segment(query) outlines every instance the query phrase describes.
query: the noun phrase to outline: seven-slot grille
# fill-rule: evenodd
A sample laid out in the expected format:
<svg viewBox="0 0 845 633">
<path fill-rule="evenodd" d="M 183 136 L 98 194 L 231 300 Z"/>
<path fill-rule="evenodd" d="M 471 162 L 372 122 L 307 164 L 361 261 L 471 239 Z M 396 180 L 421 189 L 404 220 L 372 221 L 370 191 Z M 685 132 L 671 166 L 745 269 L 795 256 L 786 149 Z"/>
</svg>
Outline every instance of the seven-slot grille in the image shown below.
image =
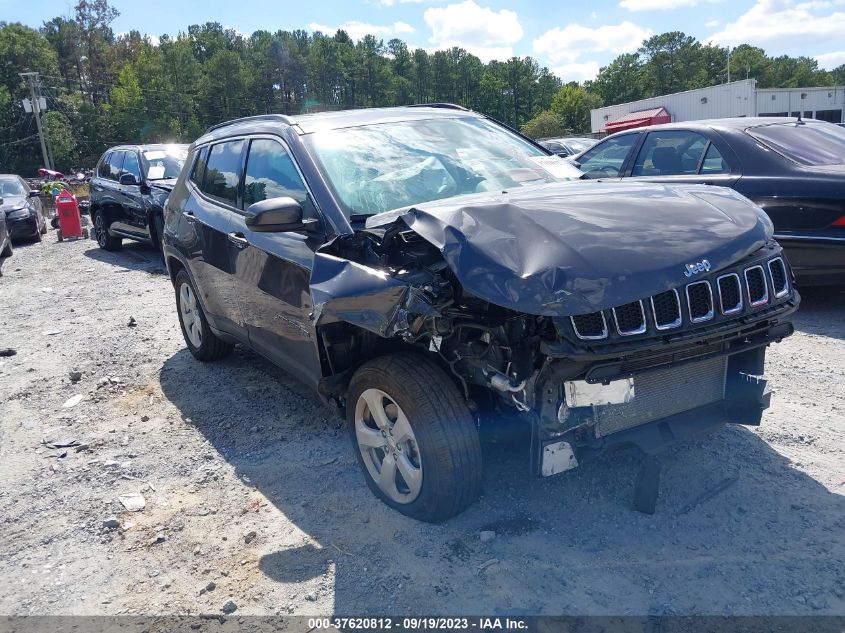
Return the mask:
<svg viewBox="0 0 845 633">
<path fill-rule="evenodd" d="M 738 272 L 720 275 L 713 284 L 709 279 L 692 282 L 682 289 L 673 289 L 655 295 L 645 301 L 636 301 L 613 308 L 607 313 L 597 312 L 569 317 L 576 335 L 581 340 L 598 340 L 607 338 L 610 332 L 609 321 L 614 320 L 611 325 L 620 336 L 631 336 L 645 333 L 648 329 L 648 320 L 653 319 L 653 325 L 659 332 L 680 327 L 685 319 L 694 324 L 710 321 L 718 314 L 729 316 L 741 313 L 745 307 L 756 308 L 769 303 L 771 298 L 780 299 L 789 293 L 789 281 L 785 263 L 781 257 L 776 257 L 761 265 L 755 265 Z M 652 317 L 647 316 L 645 306 L 648 302 Z M 686 310 L 682 310 L 681 296 L 686 301 Z"/>
</svg>

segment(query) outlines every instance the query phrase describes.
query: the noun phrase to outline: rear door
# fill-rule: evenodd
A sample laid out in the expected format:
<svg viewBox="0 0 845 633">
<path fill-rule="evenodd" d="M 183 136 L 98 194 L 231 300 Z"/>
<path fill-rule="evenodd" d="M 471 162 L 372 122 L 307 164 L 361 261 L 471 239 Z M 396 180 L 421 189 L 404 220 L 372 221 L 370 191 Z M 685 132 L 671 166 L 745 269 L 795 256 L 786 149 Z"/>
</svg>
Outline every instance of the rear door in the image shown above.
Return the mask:
<svg viewBox="0 0 845 633">
<path fill-rule="evenodd" d="M 648 132 L 630 168 L 630 177 L 646 181 L 665 183 L 694 184 L 705 184 L 732 187 L 741 175 L 738 163 L 730 150 L 719 137 L 707 135 L 691 130 L 668 129 Z"/>
<path fill-rule="evenodd" d="M 122 196 L 118 182 L 118 178 L 123 164 L 124 152 L 120 150 L 113 150 L 106 155 L 98 168 L 98 173 L 92 184 L 92 188 L 97 211 L 102 211 L 107 223 L 116 223 L 113 228 L 119 229 L 121 225 L 125 223 L 122 207 Z"/>
<path fill-rule="evenodd" d="M 179 206 L 179 222 L 174 228 L 180 249 L 188 260 L 195 285 L 210 324 L 217 329 L 246 340 L 233 277 L 233 246 L 228 237 L 231 222 L 240 202 L 240 178 L 245 141 L 240 139 L 222 141 L 197 149 L 187 186 L 192 193 L 173 201 Z"/>
<path fill-rule="evenodd" d="M 579 156 L 577 160 L 580 169 L 584 172 L 586 177 L 592 179 L 611 179 L 620 178 L 626 172 L 633 149 L 636 147 L 641 133 L 633 132 L 613 136 L 603 140 Z"/>
<path fill-rule="evenodd" d="M 236 280 L 241 307 L 251 345 L 255 350 L 309 384 L 316 385 L 321 375 L 317 344 L 310 318 L 313 308 L 310 292 L 310 277 L 315 251 L 324 241 L 322 235 L 303 232 L 258 232 L 250 230 L 246 223 L 246 210 L 251 204 L 275 197 L 292 197 L 302 206 L 304 219 L 319 219 L 316 207 L 300 173 L 287 148 L 279 138 L 269 136 L 250 139 L 245 166 L 242 211 L 233 217 L 229 236 L 237 251 L 234 256 Z"/>
</svg>

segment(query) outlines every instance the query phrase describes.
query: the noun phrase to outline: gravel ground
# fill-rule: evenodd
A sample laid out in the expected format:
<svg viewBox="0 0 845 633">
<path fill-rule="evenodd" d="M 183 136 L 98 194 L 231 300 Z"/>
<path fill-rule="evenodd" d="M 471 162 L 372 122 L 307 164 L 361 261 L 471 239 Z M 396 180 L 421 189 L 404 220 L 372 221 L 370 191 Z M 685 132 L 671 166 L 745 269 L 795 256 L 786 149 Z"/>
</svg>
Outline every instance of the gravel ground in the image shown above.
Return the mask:
<svg viewBox="0 0 845 633">
<path fill-rule="evenodd" d="M 386 508 L 367 491 L 341 421 L 292 378 L 243 348 L 221 363 L 201 365 L 185 350 L 177 322 L 172 289 L 154 251 L 135 243 L 114 254 L 98 250 L 93 240 L 57 243 L 52 231 L 43 244 L 19 245 L 0 278 L 0 348 L 15 348 L 17 355 L 0 359 L 0 614 L 162 614 L 219 613 L 230 599 L 240 614 L 398 614 L 436 611 L 445 614 L 845 614 L 845 368 L 845 291 L 809 292 L 797 318 L 797 335 L 770 350 L 767 371 L 776 392 L 760 429 L 732 427 L 666 454 L 657 513 L 648 517 L 629 509 L 640 458 L 634 451 L 617 453 L 555 478 L 536 480 L 527 471 L 528 446 L 518 442 L 484 446 L 483 498 L 465 513 L 443 525 L 420 524 Z M 126 512 L 118 497 L 139 492 L 146 502 L 141 511 Z M 50 449 L 43 440 L 81 445 Z"/>
</svg>

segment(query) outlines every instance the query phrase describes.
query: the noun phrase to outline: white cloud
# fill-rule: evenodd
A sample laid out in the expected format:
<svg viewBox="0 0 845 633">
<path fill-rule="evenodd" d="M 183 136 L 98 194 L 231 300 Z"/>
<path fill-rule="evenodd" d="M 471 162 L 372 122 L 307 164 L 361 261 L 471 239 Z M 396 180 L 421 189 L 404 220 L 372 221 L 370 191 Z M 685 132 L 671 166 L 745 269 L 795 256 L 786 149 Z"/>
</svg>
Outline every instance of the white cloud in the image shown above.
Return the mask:
<svg viewBox="0 0 845 633">
<path fill-rule="evenodd" d="M 746 43 L 763 47 L 770 44 L 775 48 L 777 53 L 790 53 L 806 54 L 806 48 L 830 45 L 841 46 L 845 27 L 845 12 L 835 11 L 824 14 L 817 13 L 818 11 L 832 8 L 843 4 L 842 0 L 821 0 L 799 3 L 789 0 L 758 0 L 755 4 L 735 21 L 726 25 L 722 30 L 712 35 L 709 40 L 717 44 L 726 45 L 735 45 Z"/>
<path fill-rule="evenodd" d="M 691 7 L 697 5 L 697 0 L 621 0 L 619 6 L 630 11 L 641 11 L 664 10 L 669 10 L 681 7 Z"/>
<path fill-rule="evenodd" d="M 827 70 L 831 70 L 845 64 L 845 51 L 838 51 L 815 56 L 815 58 L 818 62 L 820 67 Z"/>
<path fill-rule="evenodd" d="M 592 28 L 574 24 L 570 24 L 562 28 L 556 27 L 546 32 L 533 41 L 533 51 L 542 60 L 547 60 L 551 65 L 560 67 L 564 64 L 574 64 L 582 55 L 592 53 L 609 53 L 616 54 L 635 51 L 644 40 L 653 33 L 650 29 L 626 21 L 616 25 L 608 25 Z"/>
<path fill-rule="evenodd" d="M 720 22 L 719 20 L 715 19 L 707 22 L 705 25 L 708 28 L 715 28 L 719 26 Z"/>
<path fill-rule="evenodd" d="M 581 82 L 595 79 L 599 72 L 601 65 L 599 62 L 592 60 L 587 61 L 566 63 L 550 68 L 551 71 L 564 82 L 575 81 Z"/>
<path fill-rule="evenodd" d="M 512 46 L 523 38 L 523 30 L 515 11 L 504 9 L 497 11 L 479 5 L 473 0 L 466 0 L 444 7 L 428 8 L 424 14 L 424 20 L 433 33 L 429 40 L 437 49 L 450 48 L 456 46 L 461 47 L 487 61 L 491 59 L 506 59 L 514 55 Z"/>
<path fill-rule="evenodd" d="M 413 33 L 415 29 L 410 25 L 404 22 L 399 21 L 395 22 L 391 25 L 378 25 L 357 21 L 349 21 L 337 26 L 330 26 L 313 22 L 308 24 L 308 28 L 312 31 L 319 31 L 327 35 L 331 35 L 340 29 L 346 31 L 350 38 L 356 41 L 362 39 L 365 35 L 382 36 L 395 36 Z"/>
<path fill-rule="evenodd" d="M 398 1 L 399 4 L 416 4 L 441 2 L 443 0 L 379 0 L 379 4 L 382 6 L 391 6 L 395 5 Z"/>
</svg>

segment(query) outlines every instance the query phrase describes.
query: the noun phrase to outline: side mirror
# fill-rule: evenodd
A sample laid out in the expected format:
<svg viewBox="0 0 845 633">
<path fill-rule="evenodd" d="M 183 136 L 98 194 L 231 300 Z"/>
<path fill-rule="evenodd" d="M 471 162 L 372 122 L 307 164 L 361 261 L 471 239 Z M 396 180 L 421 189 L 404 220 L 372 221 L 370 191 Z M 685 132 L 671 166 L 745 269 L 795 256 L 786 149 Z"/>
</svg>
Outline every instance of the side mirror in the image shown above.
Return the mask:
<svg viewBox="0 0 845 633">
<path fill-rule="evenodd" d="M 138 184 L 137 180 L 134 174 L 129 173 L 125 173 L 120 176 L 119 180 L 119 184 L 125 186 L 132 186 Z"/>
<path fill-rule="evenodd" d="M 247 208 L 246 224 L 251 230 L 259 232 L 288 232 L 311 228 L 316 224 L 315 220 L 303 220 L 303 212 L 300 204 L 290 197 L 275 197 L 255 203 Z"/>
</svg>

